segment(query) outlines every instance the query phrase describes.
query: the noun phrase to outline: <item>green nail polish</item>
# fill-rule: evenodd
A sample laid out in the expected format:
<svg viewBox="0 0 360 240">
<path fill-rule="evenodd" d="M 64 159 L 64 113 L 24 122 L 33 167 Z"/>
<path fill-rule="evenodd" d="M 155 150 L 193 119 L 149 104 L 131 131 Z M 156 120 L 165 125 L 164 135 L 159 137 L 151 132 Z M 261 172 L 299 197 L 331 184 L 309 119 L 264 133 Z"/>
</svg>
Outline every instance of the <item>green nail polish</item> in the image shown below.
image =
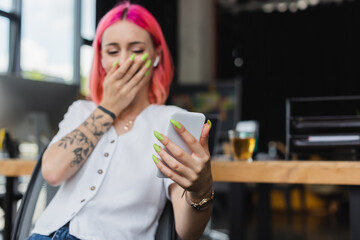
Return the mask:
<svg viewBox="0 0 360 240">
<path fill-rule="evenodd" d="M 210 130 L 212 126 L 212 124 L 210 120 L 209 120 L 207 120 L 207 124 L 211 125 L 210 126 Z"/>
<path fill-rule="evenodd" d="M 113 64 L 113 65 L 111 66 L 116 67 L 117 63 L 118 65 L 118 60 L 116 60 Z"/>
<path fill-rule="evenodd" d="M 153 146 L 156 152 L 160 152 L 161 151 L 161 147 L 158 145 L 154 143 L 154 145 Z"/>
<path fill-rule="evenodd" d="M 149 75 L 149 70 L 147 70 L 144 75 L 147 76 Z"/>
<path fill-rule="evenodd" d="M 145 53 L 141 58 L 143 61 L 147 59 L 148 57 L 148 53 Z"/>
<path fill-rule="evenodd" d="M 146 61 L 145 66 L 147 68 L 149 68 L 151 64 L 151 60 L 150 59 Z"/>
<path fill-rule="evenodd" d="M 131 61 L 135 61 L 134 60 L 136 56 L 136 55 L 137 54 L 133 53 L 130 58 Z"/>
<path fill-rule="evenodd" d="M 176 128 L 180 129 L 181 128 L 181 124 L 177 121 L 173 119 L 170 120 L 170 121 Z"/>
<path fill-rule="evenodd" d="M 154 131 L 154 136 L 160 141 L 162 141 L 164 137 L 158 132 L 156 131 Z"/>
<path fill-rule="evenodd" d="M 156 156 L 154 155 L 152 155 L 152 158 L 155 164 L 158 164 L 158 160 Z"/>
</svg>

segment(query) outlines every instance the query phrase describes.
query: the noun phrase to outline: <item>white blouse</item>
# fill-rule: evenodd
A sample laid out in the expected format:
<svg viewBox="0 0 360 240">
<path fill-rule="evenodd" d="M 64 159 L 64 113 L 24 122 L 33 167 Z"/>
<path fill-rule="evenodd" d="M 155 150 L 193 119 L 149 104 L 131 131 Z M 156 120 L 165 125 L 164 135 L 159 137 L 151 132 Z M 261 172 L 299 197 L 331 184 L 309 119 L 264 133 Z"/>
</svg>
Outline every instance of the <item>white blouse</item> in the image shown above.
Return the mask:
<svg viewBox="0 0 360 240">
<path fill-rule="evenodd" d="M 88 240 L 154 239 L 160 215 L 166 202 L 166 195 L 169 199 L 168 188 L 173 182 L 169 179 L 156 178 L 156 167 L 152 159 L 152 154 L 157 154 L 153 148 L 153 143 L 159 143 L 153 134 L 154 130 L 164 134 L 172 113 L 186 111 L 175 106 L 151 105 L 142 111 L 135 121 L 132 129 L 128 132 L 118 136 L 113 126 L 103 135 L 90 156 L 76 174 L 63 183 L 55 196 L 36 223 L 33 233 L 48 235 L 55 231 L 70 221 L 70 234 L 81 239 Z M 59 131 L 50 144 L 54 143 L 83 123 L 94 110 L 96 106 L 93 102 L 81 100 L 72 103 L 59 126 Z"/>
</svg>

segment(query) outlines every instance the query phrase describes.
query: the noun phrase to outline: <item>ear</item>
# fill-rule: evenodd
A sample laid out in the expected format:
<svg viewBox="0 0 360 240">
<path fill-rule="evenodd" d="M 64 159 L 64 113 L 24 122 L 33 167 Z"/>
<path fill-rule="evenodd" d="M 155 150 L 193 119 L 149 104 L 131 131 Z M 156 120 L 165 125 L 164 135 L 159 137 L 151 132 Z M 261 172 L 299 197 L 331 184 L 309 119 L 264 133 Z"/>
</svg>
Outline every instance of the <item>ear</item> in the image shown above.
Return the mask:
<svg viewBox="0 0 360 240">
<path fill-rule="evenodd" d="M 155 69 L 158 65 L 161 59 L 162 55 L 162 51 L 161 47 L 158 47 L 156 50 L 154 64 L 153 62 L 153 66 Z"/>
</svg>

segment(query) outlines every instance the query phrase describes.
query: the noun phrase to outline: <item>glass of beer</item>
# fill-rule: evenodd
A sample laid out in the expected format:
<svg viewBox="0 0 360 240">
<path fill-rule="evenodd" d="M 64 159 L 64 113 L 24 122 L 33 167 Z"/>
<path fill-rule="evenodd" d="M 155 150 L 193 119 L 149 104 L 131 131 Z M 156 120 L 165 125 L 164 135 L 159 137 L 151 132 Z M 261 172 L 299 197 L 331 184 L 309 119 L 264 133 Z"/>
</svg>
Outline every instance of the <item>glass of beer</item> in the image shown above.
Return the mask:
<svg viewBox="0 0 360 240">
<path fill-rule="evenodd" d="M 256 140 L 255 136 L 255 132 L 246 131 L 242 131 L 230 130 L 228 132 L 230 141 L 232 156 L 235 161 L 243 161 L 252 162 L 252 156 L 254 151 Z"/>
</svg>

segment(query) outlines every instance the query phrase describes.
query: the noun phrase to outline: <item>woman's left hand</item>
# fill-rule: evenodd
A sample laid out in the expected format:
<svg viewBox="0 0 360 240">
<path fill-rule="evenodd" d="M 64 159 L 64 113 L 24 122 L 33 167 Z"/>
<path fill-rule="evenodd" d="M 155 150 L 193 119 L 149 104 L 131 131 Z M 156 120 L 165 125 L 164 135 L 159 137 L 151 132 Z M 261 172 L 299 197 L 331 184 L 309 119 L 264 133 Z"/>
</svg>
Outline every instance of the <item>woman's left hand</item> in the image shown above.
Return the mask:
<svg viewBox="0 0 360 240">
<path fill-rule="evenodd" d="M 161 162 L 156 157 L 154 160 L 159 170 L 165 175 L 171 179 L 188 192 L 190 200 L 196 201 L 200 200 L 211 193 L 213 181 L 211 172 L 210 155 L 208 144 L 208 138 L 211 127 L 211 123 L 209 120 L 203 127 L 200 139 L 198 141 L 187 131 L 183 125 L 179 124 L 180 128 L 174 126 L 175 129 L 187 144 L 193 153 L 190 155 L 174 143 L 167 137 L 156 132 L 155 135 L 158 139 L 173 156 L 172 156 L 163 149 L 154 145 L 155 150 L 157 151 L 162 160 Z M 162 161 L 164 161 L 168 166 L 165 165 Z"/>
</svg>

